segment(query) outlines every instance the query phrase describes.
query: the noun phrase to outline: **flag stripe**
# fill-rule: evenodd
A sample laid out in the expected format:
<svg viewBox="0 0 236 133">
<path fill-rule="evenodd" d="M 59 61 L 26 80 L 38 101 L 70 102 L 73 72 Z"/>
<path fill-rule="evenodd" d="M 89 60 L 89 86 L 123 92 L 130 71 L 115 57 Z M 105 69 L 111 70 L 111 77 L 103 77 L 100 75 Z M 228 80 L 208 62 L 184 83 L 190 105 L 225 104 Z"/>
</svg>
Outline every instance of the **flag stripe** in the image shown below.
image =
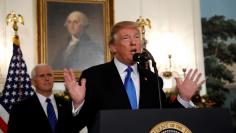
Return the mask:
<svg viewBox="0 0 236 133">
<path fill-rule="evenodd" d="M 6 122 L 8 122 L 9 118 L 9 114 L 1 104 L 0 105 L 0 115 L 1 117 L 0 118 L 4 120 Z"/>
<path fill-rule="evenodd" d="M 3 133 L 7 133 L 7 124 L 0 116 L 0 129 L 1 129 Z"/>
</svg>

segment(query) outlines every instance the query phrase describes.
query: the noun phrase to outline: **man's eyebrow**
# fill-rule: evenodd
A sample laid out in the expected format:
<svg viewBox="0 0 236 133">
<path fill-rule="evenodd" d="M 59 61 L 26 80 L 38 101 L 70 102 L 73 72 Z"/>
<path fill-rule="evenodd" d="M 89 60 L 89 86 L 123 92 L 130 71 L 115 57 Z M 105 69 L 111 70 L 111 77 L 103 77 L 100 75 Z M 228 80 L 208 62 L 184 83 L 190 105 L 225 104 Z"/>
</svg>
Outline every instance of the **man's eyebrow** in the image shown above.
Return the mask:
<svg viewBox="0 0 236 133">
<path fill-rule="evenodd" d="M 44 74 L 37 74 L 37 76 L 42 76 L 46 74 Z"/>
</svg>

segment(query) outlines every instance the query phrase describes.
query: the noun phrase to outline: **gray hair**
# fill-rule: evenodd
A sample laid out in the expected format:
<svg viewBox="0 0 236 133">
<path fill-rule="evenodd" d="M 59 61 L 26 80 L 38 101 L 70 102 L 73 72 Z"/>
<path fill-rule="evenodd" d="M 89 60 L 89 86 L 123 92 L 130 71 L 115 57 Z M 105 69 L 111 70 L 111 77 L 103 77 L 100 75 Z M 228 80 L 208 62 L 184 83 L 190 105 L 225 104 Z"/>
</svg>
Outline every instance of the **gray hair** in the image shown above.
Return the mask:
<svg viewBox="0 0 236 133">
<path fill-rule="evenodd" d="M 80 20 L 80 22 L 83 27 L 87 27 L 88 25 L 88 17 L 83 13 L 79 11 L 74 11 L 72 12 L 68 15 L 64 25 L 67 26 L 68 19 L 72 16 L 77 16 Z"/>
<path fill-rule="evenodd" d="M 35 65 L 36 66 L 32 69 L 31 74 L 31 79 L 35 78 L 36 74 L 36 70 L 38 67 L 47 66 L 49 65 L 46 64 L 39 64 Z"/>
</svg>

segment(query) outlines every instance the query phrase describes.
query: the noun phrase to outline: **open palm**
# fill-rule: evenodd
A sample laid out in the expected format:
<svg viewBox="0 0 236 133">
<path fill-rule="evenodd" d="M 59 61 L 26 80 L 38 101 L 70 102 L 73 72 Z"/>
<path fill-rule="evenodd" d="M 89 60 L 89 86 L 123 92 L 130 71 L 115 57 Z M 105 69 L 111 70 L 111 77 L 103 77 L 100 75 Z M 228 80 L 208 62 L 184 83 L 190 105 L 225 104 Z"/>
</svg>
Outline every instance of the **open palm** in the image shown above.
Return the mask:
<svg viewBox="0 0 236 133">
<path fill-rule="evenodd" d="M 80 103 L 83 103 L 85 97 L 86 87 L 86 80 L 84 79 L 81 80 L 81 84 L 80 86 L 76 80 L 76 78 L 72 69 L 64 69 L 64 76 L 65 86 L 68 91 L 71 98 L 73 102 L 73 104 L 75 107 L 76 108 L 82 104 Z"/>
<path fill-rule="evenodd" d="M 181 98 L 186 101 L 190 101 L 191 99 L 198 91 L 200 87 L 205 81 L 205 80 L 200 81 L 200 78 L 202 74 L 197 72 L 199 71 L 196 68 L 194 71 L 191 69 L 190 69 L 187 74 L 184 80 L 182 82 L 182 80 L 178 78 L 174 78 L 176 79 L 176 87 L 178 91 Z"/>
</svg>

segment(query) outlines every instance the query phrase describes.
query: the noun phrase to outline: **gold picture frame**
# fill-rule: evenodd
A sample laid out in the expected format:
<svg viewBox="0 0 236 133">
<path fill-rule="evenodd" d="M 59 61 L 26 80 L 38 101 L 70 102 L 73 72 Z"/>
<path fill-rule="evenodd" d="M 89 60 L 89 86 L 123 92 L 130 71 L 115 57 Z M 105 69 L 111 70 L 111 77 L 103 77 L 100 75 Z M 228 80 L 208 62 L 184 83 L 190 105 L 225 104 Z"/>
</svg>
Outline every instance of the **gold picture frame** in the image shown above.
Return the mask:
<svg viewBox="0 0 236 133">
<path fill-rule="evenodd" d="M 44 63 L 49 65 L 53 68 L 54 72 L 55 81 L 63 81 L 63 68 L 72 68 L 75 72 L 77 79 L 83 70 L 91 66 L 103 63 L 109 61 L 111 57 L 108 46 L 108 41 L 110 29 L 114 21 L 114 9 L 113 0 L 37 0 L 38 22 L 38 63 Z M 80 13 L 80 26 L 84 27 L 77 29 L 72 27 L 78 24 L 77 18 Z M 71 41 L 72 36 L 76 36 L 81 36 Z M 75 34 L 76 31 L 84 31 L 81 33 Z M 68 48 L 70 44 L 71 48 Z"/>
</svg>

